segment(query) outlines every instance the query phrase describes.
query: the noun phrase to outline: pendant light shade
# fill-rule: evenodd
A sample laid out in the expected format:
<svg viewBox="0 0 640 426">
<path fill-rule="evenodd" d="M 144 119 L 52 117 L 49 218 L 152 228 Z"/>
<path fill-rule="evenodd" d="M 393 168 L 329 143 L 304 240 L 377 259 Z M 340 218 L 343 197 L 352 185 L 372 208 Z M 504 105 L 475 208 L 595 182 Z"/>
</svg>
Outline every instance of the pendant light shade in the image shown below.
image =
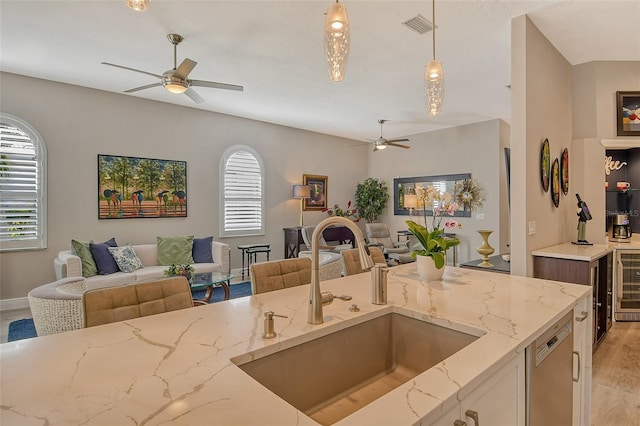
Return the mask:
<svg viewBox="0 0 640 426">
<path fill-rule="evenodd" d="M 144 11 L 148 8 L 149 4 L 149 0 L 125 0 L 126 3 L 128 7 L 136 11 Z"/>
<path fill-rule="evenodd" d="M 336 3 L 331 5 L 328 10 L 326 15 L 324 31 L 325 35 L 325 57 L 331 81 L 341 81 L 344 76 L 348 58 L 350 41 L 348 16 L 346 7 L 336 1 Z"/>
<path fill-rule="evenodd" d="M 439 113 L 443 101 L 444 93 L 444 76 L 442 64 L 439 60 L 436 60 L 436 46 L 435 35 L 436 31 L 435 16 L 435 0 L 432 0 L 433 26 L 432 36 L 433 46 L 433 59 L 427 64 L 424 77 L 425 87 L 425 97 L 428 111 L 430 115 L 434 116 Z"/>
</svg>

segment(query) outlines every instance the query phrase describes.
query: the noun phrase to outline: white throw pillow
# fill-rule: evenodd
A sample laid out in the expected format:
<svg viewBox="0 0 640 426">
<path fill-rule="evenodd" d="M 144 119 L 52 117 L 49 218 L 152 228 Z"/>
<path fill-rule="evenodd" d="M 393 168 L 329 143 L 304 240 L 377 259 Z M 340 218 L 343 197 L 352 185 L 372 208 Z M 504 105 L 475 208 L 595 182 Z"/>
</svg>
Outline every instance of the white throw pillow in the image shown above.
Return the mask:
<svg viewBox="0 0 640 426">
<path fill-rule="evenodd" d="M 141 260 L 139 259 L 134 250 L 129 244 L 125 246 L 117 247 L 109 247 L 108 250 L 113 257 L 117 264 L 119 269 L 123 272 L 132 272 L 143 267 Z"/>
</svg>

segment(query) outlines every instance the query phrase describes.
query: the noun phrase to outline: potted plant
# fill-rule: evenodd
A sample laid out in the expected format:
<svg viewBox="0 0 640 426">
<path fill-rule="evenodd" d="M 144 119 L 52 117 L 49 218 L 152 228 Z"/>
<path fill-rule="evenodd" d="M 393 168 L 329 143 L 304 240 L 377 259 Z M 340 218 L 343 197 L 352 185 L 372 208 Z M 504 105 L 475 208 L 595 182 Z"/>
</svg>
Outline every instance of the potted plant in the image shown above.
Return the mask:
<svg viewBox="0 0 640 426">
<path fill-rule="evenodd" d="M 428 231 L 425 227 L 410 220 L 406 222 L 411 233 L 418 239 L 419 243 L 414 246 L 419 248 L 412 251 L 412 257 L 416 259 L 417 266 L 420 277 L 428 281 L 435 281 L 441 279 L 444 271 L 446 251 L 450 248 L 460 244 L 460 240 L 456 238 L 445 237 L 441 229 L 436 228 L 432 231 Z"/>
<path fill-rule="evenodd" d="M 389 196 L 387 189 L 386 183 L 375 178 L 367 178 L 364 182 L 358 183 L 355 194 L 355 199 L 359 213 L 361 218 L 363 218 L 369 223 L 375 222 L 386 206 Z"/>
<path fill-rule="evenodd" d="M 169 268 L 164 271 L 164 276 L 185 276 L 190 281 L 195 271 L 193 267 L 189 264 L 172 264 Z"/>
</svg>

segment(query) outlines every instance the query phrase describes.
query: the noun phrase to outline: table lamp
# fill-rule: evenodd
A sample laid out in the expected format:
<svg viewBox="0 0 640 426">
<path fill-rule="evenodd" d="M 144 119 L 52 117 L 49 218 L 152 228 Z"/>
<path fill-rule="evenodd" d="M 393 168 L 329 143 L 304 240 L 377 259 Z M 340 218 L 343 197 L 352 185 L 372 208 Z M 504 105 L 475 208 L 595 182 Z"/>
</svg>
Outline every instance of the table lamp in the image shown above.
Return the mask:
<svg viewBox="0 0 640 426">
<path fill-rule="evenodd" d="M 300 198 L 300 212 L 299 225 L 302 229 L 303 225 L 303 200 L 306 198 L 310 198 L 310 192 L 311 194 L 310 186 L 306 185 L 293 185 L 293 198 Z"/>
<path fill-rule="evenodd" d="M 418 207 L 417 196 L 416 194 L 404 194 L 403 197 L 403 204 L 404 208 L 408 208 L 410 211 L 410 217 L 412 214 L 413 209 Z"/>
</svg>

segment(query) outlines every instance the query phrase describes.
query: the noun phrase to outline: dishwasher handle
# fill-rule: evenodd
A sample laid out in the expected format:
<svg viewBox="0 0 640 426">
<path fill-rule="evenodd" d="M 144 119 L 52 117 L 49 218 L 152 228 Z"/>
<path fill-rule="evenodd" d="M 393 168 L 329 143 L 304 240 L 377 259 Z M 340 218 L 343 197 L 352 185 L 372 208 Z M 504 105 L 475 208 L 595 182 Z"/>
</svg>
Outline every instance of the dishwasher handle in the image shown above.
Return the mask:
<svg viewBox="0 0 640 426">
<path fill-rule="evenodd" d="M 580 381 L 581 371 L 581 359 L 580 352 L 576 351 L 573 351 L 573 355 L 576 356 L 577 356 L 577 363 L 578 361 L 577 368 L 577 376 L 576 378 L 572 378 L 575 383 L 576 381 L 576 383 Z"/>
</svg>

